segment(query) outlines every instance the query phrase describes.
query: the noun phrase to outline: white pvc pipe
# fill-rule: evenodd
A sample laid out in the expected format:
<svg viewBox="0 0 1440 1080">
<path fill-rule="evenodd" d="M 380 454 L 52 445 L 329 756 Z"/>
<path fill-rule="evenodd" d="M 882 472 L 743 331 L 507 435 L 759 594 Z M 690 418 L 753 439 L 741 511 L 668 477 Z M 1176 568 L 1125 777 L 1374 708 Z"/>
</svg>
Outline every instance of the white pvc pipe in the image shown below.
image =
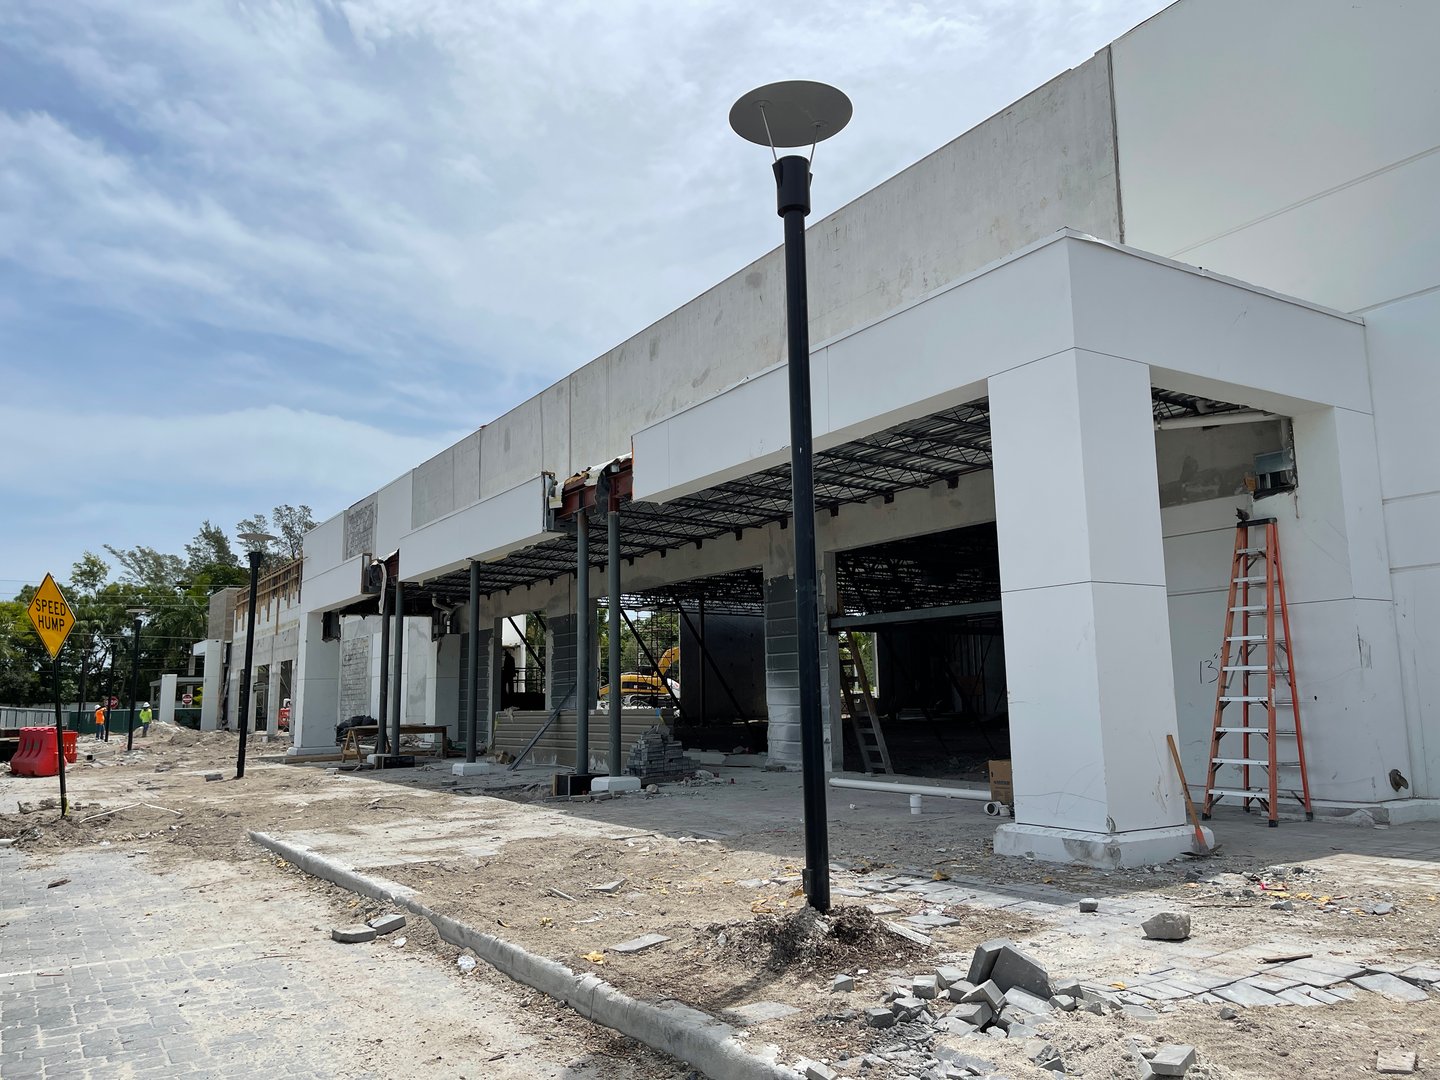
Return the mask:
<svg viewBox="0 0 1440 1080">
<path fill-rule="evenodd" d="M 956 788 L 928 786 L 882 781 L 861 780 L 838 777 L 832 777 L 829 782 L 830 786 L 837 788 L 886 792 L 914 796 L 922 796 L 957 799 L 985 802 L 990 800 L 990 793 L 980 789 Z"/>
</svg>

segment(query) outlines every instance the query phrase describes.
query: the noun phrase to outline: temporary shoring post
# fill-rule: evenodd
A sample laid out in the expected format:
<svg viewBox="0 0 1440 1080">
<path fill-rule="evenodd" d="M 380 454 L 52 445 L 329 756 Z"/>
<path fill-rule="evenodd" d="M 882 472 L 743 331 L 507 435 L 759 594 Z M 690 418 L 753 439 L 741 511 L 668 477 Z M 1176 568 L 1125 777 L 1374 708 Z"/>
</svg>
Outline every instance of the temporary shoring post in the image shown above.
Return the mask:
<svg viewBox="0 0 1440 1080">
<path fill-rule="evenodd" d="M 245 655 L 239 698 L 239 730 L 236 775 L 237 780 L 244 777 L 246 749 L 249 727 L 249 705 L 252 673 L 259 570 L 265 552 L 257 547 L 249 551 L 250 576 Z"/>
<path fill-rule="evenodd" d="M 777 212 L 783 218 L 786 277 L 789 403 L 791 440 L 792 508 L 794 527 L 798 673 L 806 859 L 804 882 L 809 906 L 824 913 L 830 906 L 826 789 L 820 691 L 812 442 L 805 224 L 810 207 L 810 176 L 808 159 L 795 154 L 778 158 L 773 167 L 777 185 Z"/>
<path fill-rule="evenodd" d="M 138 699 L 140 648 L 141 618 L 137 613 L 133 619 L 132 669 L 129 718 L 127 725 L 127 751 L 133 750 L 133 738 Z"/>
<path fill-rule="evenodd" d="M 622 724 L 621 631 L 620 607 L 621 603 L 621 554 L 620 515 L 618 509 L 612 505 L 607 516 L 608 637 L 609 699 L 609 772 L 611 776 L 620 776 L 622 772 L 621 747 Z"/>
<path fill-rule="evenodd" d="M 589 710 L 591 693 L 589 683 L 590 646 L 589 641 L 593 609 L 590 605 L 589 583 L 588 518 L 584 508 L 575 516 L 577 561 L 576 576 L 576 612 L 577 620 L 575 641 L 576 661 L 576 755 L 575 774 L 589 773 Z"/>
<path fill-rule="evenodd" d="M 403 669 L 405 645 L 404 598 L 402 585 L 397 575 L 395 583 L 395 613 L 392 640 L 394 652 L 394 673 L 391 688 L 391 706 L 389 752 L 393 758 L 399 755 L 402 706 L 404 699 L 404 673 Z"/>
<path fill-rule="evenodd" d="M 466 760 L 468 764 L 477 761 L 479 657 L 479 622 L 478 618 L 481 566 L 477 560 L 470 563 L 469 592 L 469 624 L 467 676 L 467 741 Z M 491 671 L 490 680 L 497 678 L 497 673 Z"/>
</svg>

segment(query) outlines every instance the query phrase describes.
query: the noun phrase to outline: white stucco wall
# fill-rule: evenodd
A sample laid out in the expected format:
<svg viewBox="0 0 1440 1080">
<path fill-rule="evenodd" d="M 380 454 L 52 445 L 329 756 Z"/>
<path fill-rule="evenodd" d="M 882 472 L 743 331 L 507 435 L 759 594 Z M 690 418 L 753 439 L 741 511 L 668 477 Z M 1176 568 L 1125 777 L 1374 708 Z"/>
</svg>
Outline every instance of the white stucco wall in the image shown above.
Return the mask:
<svg viewBox="0 0 1440 1080">
<path fill-rule="evenodd" d="M 1432 55 L 1440 33 L 1440 5 L 1386 0 L 1182 0 L 1111 47 L 1125 242 L 1364 316 L 1369 367 L 1363 370 L 1372 398 L 1380 464 L 1378 481 L 1390 563 L 1412 767 L 1412 792 L 1440 796 L 1440 670 L 1431 660 L 1440 629 L 1440 443 L 1432 413 L 1440 395 L 1440 126 L 1440 69 Z"/>
</svg>

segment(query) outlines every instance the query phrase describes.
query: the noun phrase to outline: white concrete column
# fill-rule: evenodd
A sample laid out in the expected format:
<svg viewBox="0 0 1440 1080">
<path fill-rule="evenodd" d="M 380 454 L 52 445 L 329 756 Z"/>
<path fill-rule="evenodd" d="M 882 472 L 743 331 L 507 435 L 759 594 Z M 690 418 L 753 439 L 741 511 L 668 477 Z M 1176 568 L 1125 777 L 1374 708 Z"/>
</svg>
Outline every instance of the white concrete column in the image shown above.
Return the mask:
<svg viewBox="0 0 1440 1080">
<path fill-rule="evenodd" d="M 1296 655 L 1296 669 L 1312 798 L 1322 803 L 1365 804 L 1436 795 L 1436 778 L 1427 774 L 1422 733 L 1406 719 L 1374 427 L 1370 415 L 1327 407 L 1293 417 L 1298 485 L 1296 492 L 1255 501 L 1255 514 L 1277 518 Z M 1410 789 L 1396 792 L 1388 777 L 1396 768 L 1410 780 Z M 1404 820 L 1402 807 L 1394 819 Z"/>
<path fill-rule="evenodd" d="M 996 505 L 1016 817 L 996 831 L 995 851 L 1104 867 L 1147 864 L 1177 855 L 1192 845 L 1180 787 L 1165 740 L 1177 730 L 1148 365 L 1072 349 L 989 379 Z"/>
<path fill-rule="evenodd" d="M 267 687 L 265 699 L 265 714 L 257 719 L 257 730 L 274 735 L 278 730 L 278 721 L 279 709 L 282 703 L 280 696 L 281 678 L 281 662 L 275 659 L 277 651 L 272 642 L 270 663 L 267 670 Z"/>
<path fill-rule="evenodd" d="M 174 723 L 178 691 L 178 674 L 161 674 L 160 697 L 158 702 L 157 719 L 162 723 Z"/>
<path fill-rule="evenodd" d="M 340 666 L 341 652 L 340 641 L 324 641 L 323 631 L 324 618 L 322 612 L 304 613 L 301 621 L 298 656 L 295 670 L 291 720 L 292 744 L 291 755 L 336 753 L 335 727 L 339 719 Z"/>
<path fill-rule="evenodd" d="M 213 731 L 218 729 L 223 695 L 223 667 L 224 643 L 217 640 L 207 640 L 203 643 L 203 690 L 201 706 L 201 731 Z"/>
</svg>

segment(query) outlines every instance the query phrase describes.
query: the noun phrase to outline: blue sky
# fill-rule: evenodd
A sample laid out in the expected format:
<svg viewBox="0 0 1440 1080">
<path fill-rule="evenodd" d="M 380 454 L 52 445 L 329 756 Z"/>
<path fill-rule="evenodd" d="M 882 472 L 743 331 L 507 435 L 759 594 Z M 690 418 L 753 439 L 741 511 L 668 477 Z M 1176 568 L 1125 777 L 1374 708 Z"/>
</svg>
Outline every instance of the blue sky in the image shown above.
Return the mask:
<svg viewBox="0 0 1440 1080">
<path fill-rule="evenodd" d="M 0 7 L 0 506 L 0 596 L 52 570 L 62 577 L 83 549 L 144 544 L 179 553 L 205 518 L 232 530 L 237 518 L 279 503 L 309 503 L 321 520 L 601 353 L 779 243 L 767 154 L 738 140 L 725 126 L 729 104 L 745 89 L 783 77 L 816 77 L 843 87 L 856 103 L 853 125 L 817 155 L 815 213 L 828 213 L 1093 52 L 1164 6 L 1161 0 L 953 0 L 949 3 L 509 2 L 502 0 L 10 0 Z"/>
</svg>

